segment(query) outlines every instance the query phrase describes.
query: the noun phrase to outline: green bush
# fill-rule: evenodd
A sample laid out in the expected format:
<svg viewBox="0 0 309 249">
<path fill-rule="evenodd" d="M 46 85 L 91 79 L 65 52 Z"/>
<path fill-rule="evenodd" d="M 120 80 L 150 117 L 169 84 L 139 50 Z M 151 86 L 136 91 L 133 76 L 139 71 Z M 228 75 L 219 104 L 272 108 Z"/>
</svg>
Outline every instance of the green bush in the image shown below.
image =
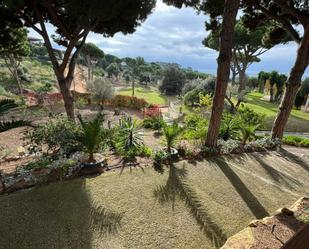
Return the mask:
<svg viewBox="0 0 309 249">
<path fill-rule="evenodd" d="M 0 86 L 0 96 L 7 96 L 8 93 L 6 91 L 4 87 Z"/>
<path fill-rule="evenodd" d="M 265 124 L 265 115 L 257 112 L 252 109 L 248 107 L 242 107 L 238 109 L 238 115 L 240 118 L 241 122 L 250 125 L 263 127 Z"/>
<path fill-rule="evenodd" d="M 142 136 L 142 134 L 140 131 L 141 127 L 140 126 L 135 119 L 134 122 L 131 117 L 124 117 L 120 120 L 120 124 L 114 136 L 115 142 L 115 147 L 116 151 L 119 155 L 123 156 L 124 160 L 130 161 L 135 159 L 135 157 L 142 154 L 144 150 L 144 144 Z"/>
<path fill-rule="evenodd" d="M 77 140 L 83 148 L 88 154 L 89 156 L 88 161 L 91 162 L 95 161 L 94 157 L 94 153 L 98 151 L 99 149 L 103 147 L 102 143 L 107 140 L 106 135 L 108 134 L 105 130 L 102 125 L 104 120 L 104 116 L 100 113 L 92 120 L 87 122 L 83 120 L 83 119 L 80 114 L 78 117 L 81 125 L 82 131 L 78 137 L 76 138 Z"/>
<path fill-rule="evenodd" d="M 147 129 L 151 129 L 153 130 L 160 131 L 163 127 L 164 126 L 164 122 L 163 118 L 159 116 L 154 116 L 156 117 L 149 117 L 144 119 L 143 122 L 143 127 Z"/>
<path fill-rule="evenodd" d="M 201 114 L 197 113 L 192 113 L 185 117 L 185 129 L 182 135 L 182 138 L 187 140 L 191 140 L 202 139 L 206 138 L 207 133 L 208 129 L 208 122 Z"/>
<path fill-rule="evenodd" d="M 76 151 L 81 151 L 82 147 L 80 143 L 76 139 L 81 136 L 81 127 L 66 118 L 59 116 L 51 119 L 44 124 L 38 125 L 33 129 L 25 133 L 24 138 L 26 144 L 29 148 L 30 152 L 34 153 L 39 152 L 45 150 L 46 153 L 70 155 Z"/>
<path fill-rule="evenodd" d="M 307 138 L 300 137 L 296 136 L 284 136 L 283 139 L 283 143 L 294 146 L 304 147 L 309 148 L 309 139 Z"/>
</svg>

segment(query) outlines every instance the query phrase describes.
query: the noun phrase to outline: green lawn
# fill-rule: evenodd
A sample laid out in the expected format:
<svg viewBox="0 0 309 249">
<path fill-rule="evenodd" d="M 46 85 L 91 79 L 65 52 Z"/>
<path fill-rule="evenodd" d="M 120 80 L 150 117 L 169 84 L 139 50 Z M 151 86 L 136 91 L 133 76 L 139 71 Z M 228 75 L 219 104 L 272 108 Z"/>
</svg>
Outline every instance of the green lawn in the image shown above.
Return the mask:
<svg viewBox="0 0 309 249">
<path fill-rule="evenodd" d="M 136 97 L 145 99 L 148 103 L 161 105 L 165 105 L 167 101 L 166 102 L 166 97 L 159 93 L 159 92 L 155 90 L 140 88 L 140 87 L 135 89 L 135 95 Z M 132 89 L 130 88 L 127 88 L 116 91 L 118 92 L 116 93 L 122 95 L 132 96 Z"/>
<path fill-rule="evenodd" d="M 121 177 L 118 172 L 113 172 L 92 178 L 80 179 L 53 184 L 9 195 L 0 196 L 0 247 L 7 249 L 48 249 L 52 248 L 71 249 L 132 249 L 162 249 L 217 248 L 230 236 L 244 228 L 252 219 L 264 217 L 283 206 L 289 206 L 301 196 L 309 194 L 309 175 L 308 162 L 284 152 L 290 160 L 275 154 L 254 154 L 231 158 L 225 157 L 190 164 L 186 161 L 177 163 L 161 175 L 155 172 L 152 168 L 125 170 Z"/>
<path fill-rule="evenodd" d="M 277 114 L 278 110 L 278 105 L 267 101 L 262 99 L 263 95 L 263 94 L 255 92 L 251 93 L 246 96 L 246 101 L 245 105 L 253 109 L 258 112 L 265 114 L 266 116 L 267 129 L 271 129 L 274 120 Z M 293 109 L 287 125 L 286 127 L 286 131 L 297 132 L 309 132 L 309 113 L 305 113 L 299 110 Z"/>
</svg>

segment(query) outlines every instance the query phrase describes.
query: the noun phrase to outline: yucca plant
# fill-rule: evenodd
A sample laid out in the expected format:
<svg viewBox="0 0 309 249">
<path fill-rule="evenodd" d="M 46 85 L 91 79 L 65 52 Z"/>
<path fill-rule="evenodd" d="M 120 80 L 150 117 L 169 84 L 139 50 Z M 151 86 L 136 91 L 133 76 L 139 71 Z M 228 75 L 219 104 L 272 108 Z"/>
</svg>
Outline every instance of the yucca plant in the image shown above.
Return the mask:
<svg viewBox="0 0 309 249">
<path fill-rule="evenodd" d="M 254 138 L 257 136 L 255 134 L 257 130 L 261 125 L 260 124 L 258 125 L 245 124 L 241 124 L 240 126 L 240 130 L 242 137 L 242 142 L 244 146 L 249 139 Z"/>
<path fill-rule="evenodd" d="M 81 135 L 78 139 L 78 140 L 85 149 L 89 156 L 88 161 L 89 162 L 93 162 L 95 161 L 94 157 L 94 153 L 97 152 L 106 135 L 105 130 L 102 125 L 102 124 L 104 120 L 104 116 L 100 112 L 93 120 L 88 122 L 84 121 L 80 114 L 78 116 L 82 129 Z"/>
<path fill-rule="evenodd" d="M 132 120 L 132 118 L 130 117 L 124 117 L 118 122 L 120 122 L 117 134 L 116 135 L 116 148 L 118 152 L 119 153 L 125 157 L 125 159 L 132 159 L 139 150 L 140 149 L 144 146 L 144 144 L 141 131 L 141 127 L 137 122 L 136 120 Z"/>
<path fill-rule="evenodd" d="M 170 155 L 171 154 L 171 150 L 176 141 L 178 137 L 184 130 L 184 128 L 177 125 L 179 124 L 176 123 L 171 124 L 173 125 L 169 125 L 165 124 L 163 130 L 163 131 L 165 138 L 167 147 L 167 151 Z"/>
<path fill-rule="evenodd" d="M 226 141 L 230 139 L 234 139 L 238 137 L 239 133 L 239 124 L 240 122 L 238 118 L 230 114 L 225 114 L 223 117 L 220 128 L 219 134 L 219 138 L 220 138 Z"/>
<path fill-rule="evenodd" d="M 128 150 L 132 148 L 139 148 L 143 146 L 144 144 L 141 131 L 140 132 L 142 126 L 138 125 L 137 120 L 132 120 L 132 118 L 130 117 L 123 117 L 119 122 L 119 130 L 117 135 L 118 139 L 118 140 L 117 144 L 124 150 Z"/>
<path fill-rule="evenodd" d="M 0 133 L 8 130 L 11 129 L 20 127 L 30 125 L 30 123 L 29 121 L 21 120 L 4 120 L 0 121 Z M 18 106 L 15 102 L 14 100 L 8 99 L 2 99 L 4 100 L 0 100 L 0 119 L 6 113 L 10 110 L 17 107 Z"/>
</svg>

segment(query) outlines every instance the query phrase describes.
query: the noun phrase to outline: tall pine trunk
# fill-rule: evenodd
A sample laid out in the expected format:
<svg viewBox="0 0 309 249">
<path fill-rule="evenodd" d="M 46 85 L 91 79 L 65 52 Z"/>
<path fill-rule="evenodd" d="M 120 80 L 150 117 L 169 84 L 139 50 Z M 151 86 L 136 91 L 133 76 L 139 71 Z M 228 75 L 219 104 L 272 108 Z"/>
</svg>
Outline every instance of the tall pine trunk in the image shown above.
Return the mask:
<svg viewBox="0 0 309 249">
<path fill-rule="evenodd" d="M 58 80 L 59 88 L 60 86 L 60 91 L 63 97 L 65 109 L 67 114 L 68 118 L 74 121 L 75 121 L 74 102 L 74 98 L 71 91 L 70 92 L 70 87 L 73 79 L 67 78 L 69 79 L 65 79 L 63 76 L 63 78 Z"/>
<path fill-rule="evenodd" d="M 301 84 L 301 80 L 304 73 L 308 65 L 309 61 L 309 25 L 307 25 L 305 30 L 304 35 L 298 49 L 297 53 L 297 57 L 286 83 L 286 87 L 281 103 L 279 107 L 279 111 L 273 125 L 272 132 L 272 138 L 277 138 L 281 139 L 283 136 L 284 130 L 294 104 L 295 98 Z"/>
<path fill-rule="evenodd" d="M 217 79 L 215 92 L 213 100 L 212 111 L 211 117 L 208 130 L 206 142 L 206 146 L 211 147 L 216 147 L 217 143 L 222 115 L 224 107 L 224 100 L 229 79 L 230 71 L 230 67 L 232 55 L 232 51 L 234 34 L 234 27 L 236 22 L 236 18 L 239 6 L 240 0 L 225 0 L 225 6 L 223 16 L 223 20 L 222 29 L 220 37 L 220 50 L 218 60 Z"/>
<path fill-rule="evenodd" d="M 246 85 L 246 81 L 245 83 L 246 78 L 245 74 L 245 70 L 241 69 L 240 71 L 239 69 L 239 84 L 238 91 L 239 95 L 244 89 L 245 91 Z"/>
</svg>

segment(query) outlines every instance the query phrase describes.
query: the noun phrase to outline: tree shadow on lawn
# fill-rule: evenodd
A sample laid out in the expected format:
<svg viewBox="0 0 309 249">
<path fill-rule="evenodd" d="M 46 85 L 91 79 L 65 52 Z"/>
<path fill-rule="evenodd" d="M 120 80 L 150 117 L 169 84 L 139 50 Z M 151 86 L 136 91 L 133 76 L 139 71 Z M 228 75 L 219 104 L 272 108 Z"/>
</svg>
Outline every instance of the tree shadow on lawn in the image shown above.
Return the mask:
<svg viewBox="0 0 309 249">
<path fill-rule="evenodd" d="M 259 201 L 244 183 L 240 178 L 233 170 L 223 157 L 218 157 L 216 158 L 211 158 L 207 160 L 210 164 L 213 164 L 220 168 L 223 173 L 230 182 L 234 188 L 246 204 L 247 206 L 255 216 L 255 217 L 259 219 L 264 217 L 269 216 L 269 214 L 262 204 Z"/>
<path fill-rule="evenodd" d="M 301 158 L 298 156 L 288 151 L 283 148 L 282 148 L 277 152 L 287 160 L 293 163 L 297 164 L 302 167 L 302 168 L 308 172 L 309 172 L 309 164 Z"/>
<path fill-rule="evenodd" d="M 295 187 L 302 185 L 297 179 L 293 178 L 293 177 L 281 172 L 274 168 L 262 159 L 263 155 L 264 154 L 258 154 L 252 153 L 248 156 L 256 160 L 259 164 L 265 171 L 275 182 L 279 182 L 283 184 L 289 188 L 290 189 L 295 190 Z"/>
<path fill-rule="evenodd" d="M 92 241 L 94 230 L 101 236 L 105 236 L 117 233 L 121 225 L 121 221 L 123 214 L 115 212 L 93 202 L 90 197 L 85 188 L 85 179 L 79 179 L 66 182 L 59 183 L 28 190 L 26 191 L 0 197 L 0 248 L 13 249 L 19 248 L 28 249 L 43 249 L 52 248 L 63 249 L 76 248 L 89 249 L 93 248 Z"/>
<path fill-rule="evenodd" d="M 186 205 L 190 210 L 191 214 L 199 225 L 201 229 L 210 240 L 212 244 L 215 248 L 220 248 L 224 244 L 227 239 L 227 237 L 221 228 L 215 223 L 207 212 L 207 210 L 200 201 L 198 196 L 192 188 L 187 184 L 185 179 L 187 175 L 187 172 L 184 164 L 182 168 L 177 168 L 172 162 L 169 166 L 169 173 L 167 181 L 165 185 L 158 186 L 154 191 L 154 195 L 157 200 L 162 204 L 168 202 L 172 202 L 173 209 L 177 197 L 184 201 Z"/>
</svg>

